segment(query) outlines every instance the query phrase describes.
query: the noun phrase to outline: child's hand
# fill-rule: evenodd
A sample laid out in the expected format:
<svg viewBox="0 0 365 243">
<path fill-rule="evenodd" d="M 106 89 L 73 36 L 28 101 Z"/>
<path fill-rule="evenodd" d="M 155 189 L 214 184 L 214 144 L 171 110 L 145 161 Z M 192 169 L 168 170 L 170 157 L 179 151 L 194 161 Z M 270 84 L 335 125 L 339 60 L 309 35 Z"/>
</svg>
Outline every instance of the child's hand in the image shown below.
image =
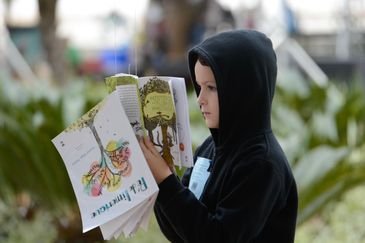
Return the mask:
<svg viewBox="0 0 365 243">
<path fill-rule="evenodd" d="M 150 168 L 155 179 L 158 184 L 161 182 L 170 175 L 172 174 L 172 173 L 169 167 L 166 162 L 159 153 L 154 146 L 148 137 L 144 137 L 139 140 L 139 142 L 142 150 Z"/>
</svg>

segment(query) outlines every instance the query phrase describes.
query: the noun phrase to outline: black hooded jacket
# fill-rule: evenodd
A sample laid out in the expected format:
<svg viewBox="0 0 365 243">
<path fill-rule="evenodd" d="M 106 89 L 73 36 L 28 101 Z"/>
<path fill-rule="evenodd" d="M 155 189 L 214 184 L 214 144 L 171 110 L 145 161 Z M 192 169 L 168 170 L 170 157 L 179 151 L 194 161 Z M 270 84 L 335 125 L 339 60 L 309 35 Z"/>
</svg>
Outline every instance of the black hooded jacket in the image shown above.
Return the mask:
<svg viewBox="0 0 365 243">
<path fill-rule="evenodd" d="M 196 151 L 195 160 L 198 156 L 213 160 L 209 177 L 199 200 L 187 187 L 192 169 L 187 170 L 181 182 L 173 174 L 158 185 L 160 189 L 155 208 L 155 214 L 162 231 L 171 242 L 223 243 L 256 242 L 290 243 L 294 241 L 298 201 L 295 181 L 285 155 L 271 130 L 271 106 L 274 94 L 277 70 L 276 57 L 270 40 L 260 32 L 248 30 L 234 30 L 220 33 L 207 39 L 189 51 L 189 67 L 196 92 L 199 94 L 199 87 L 195 82 L 194 66 L 199 55 L 209 63 L 216 80 L 219 103 L 219 129 L 211 129 L 211 134 Z"/>
</svg>

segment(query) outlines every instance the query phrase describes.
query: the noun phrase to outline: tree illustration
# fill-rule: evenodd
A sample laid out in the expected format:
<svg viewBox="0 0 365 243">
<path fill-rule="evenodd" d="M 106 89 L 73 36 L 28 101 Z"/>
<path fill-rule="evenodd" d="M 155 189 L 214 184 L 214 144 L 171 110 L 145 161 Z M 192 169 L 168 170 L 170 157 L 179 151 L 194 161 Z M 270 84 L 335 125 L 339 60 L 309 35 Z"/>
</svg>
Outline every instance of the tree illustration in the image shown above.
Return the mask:
<svg viewBox="0 0 365 243">
<path fill-rule="evenodd" d="M 128 147 L 129 142 L 121 140 L 117 141 L 109 141 L 106 150 L 103 146 L 99 135 L 94 124 L 94 120 L 96 115 L 104 103 L 100 103 L 87 113 L 65 130 L 66 132 L 78 130 L 86 127 L 90 129 L 98 145 L 100 156 L 99 160 L 93 161 L 88 172 L 84 174 L 81 180 L 84 187 L 84 192 L 91 196 L 100 196 L 102 193 L 102 189 L 105 188 L 109 191 L 116 191 L 121 185 L 121 177 L 130 175 L 131 167 L 128 159 L 130 155 L 130 151 Z"/>
<path fill-rule="evenodd" d="M 143 114 L 144 124 L 150 138 L 154 145 L 161 148 L 160 152 L 162 156 L 171 167 L 174 159 L 171 153 L 171 147 L 177 142 L 176 127 L 176 117 L 174 109 L 168 112 L 163 108 L 167 106 L 173 107 L 173 103 L 172 96 L 169 85 L 167 82 L 156 77 L 152 77 L 143 87 L 140 88 L 140 92 Z M 161 99 L 156 98 L 157 94 L 168 94 Z M 153 101 L 156 103 L 152 105 Z M 170 102 L 169 105 L 165 103 Z M 145 110 L 149 108 L 148 112 Z M 168 131 L 170 127 L 171 132 Z"/>
</svg>

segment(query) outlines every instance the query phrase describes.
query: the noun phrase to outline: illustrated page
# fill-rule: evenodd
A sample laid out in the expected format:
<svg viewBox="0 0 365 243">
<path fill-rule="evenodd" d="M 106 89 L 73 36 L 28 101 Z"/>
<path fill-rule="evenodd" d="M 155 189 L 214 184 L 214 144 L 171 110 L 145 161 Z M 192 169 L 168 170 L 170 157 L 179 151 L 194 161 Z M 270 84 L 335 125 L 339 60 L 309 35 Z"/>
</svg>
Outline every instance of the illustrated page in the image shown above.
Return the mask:
<svg viewBox="0 0 365 243">
<path fill-rule="evenodd" d="M 176 115 L 172 93 L 168 81 L 158 77 L 143 77 L 139 79 L 139 87 L 142 111 L 146 132 L 157 149 L 166 162 L 172 167 L 180 164 L 180 160 Z"/>
<path fill-rule="evenodd" d="M 123 108 L 117 92 L 111 92 L 105 99 L 52 140 L 64 162 L 70 178 L 80 209 L 84 233 L 105 223 L 127 212 L 135 206 L 149 198 L 157 192 L 158 188 L 146 162 L 133 130 L 130 125 Z"/>
</svg>

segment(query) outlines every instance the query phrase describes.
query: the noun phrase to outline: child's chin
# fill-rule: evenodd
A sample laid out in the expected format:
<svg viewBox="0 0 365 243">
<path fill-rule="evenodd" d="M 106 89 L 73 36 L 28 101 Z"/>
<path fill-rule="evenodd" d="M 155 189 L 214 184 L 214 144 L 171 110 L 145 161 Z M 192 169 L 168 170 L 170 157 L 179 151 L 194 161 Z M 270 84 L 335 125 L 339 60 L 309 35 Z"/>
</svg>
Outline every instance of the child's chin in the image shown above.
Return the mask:
<svg viewBox="0 0 365 243">
<path fill-rule="evenodd" d="M 217 126 L 209 124 L 207 124 L 207 126 L 208 128 L 212 129 L 219 128 Z"/>
</svg>

